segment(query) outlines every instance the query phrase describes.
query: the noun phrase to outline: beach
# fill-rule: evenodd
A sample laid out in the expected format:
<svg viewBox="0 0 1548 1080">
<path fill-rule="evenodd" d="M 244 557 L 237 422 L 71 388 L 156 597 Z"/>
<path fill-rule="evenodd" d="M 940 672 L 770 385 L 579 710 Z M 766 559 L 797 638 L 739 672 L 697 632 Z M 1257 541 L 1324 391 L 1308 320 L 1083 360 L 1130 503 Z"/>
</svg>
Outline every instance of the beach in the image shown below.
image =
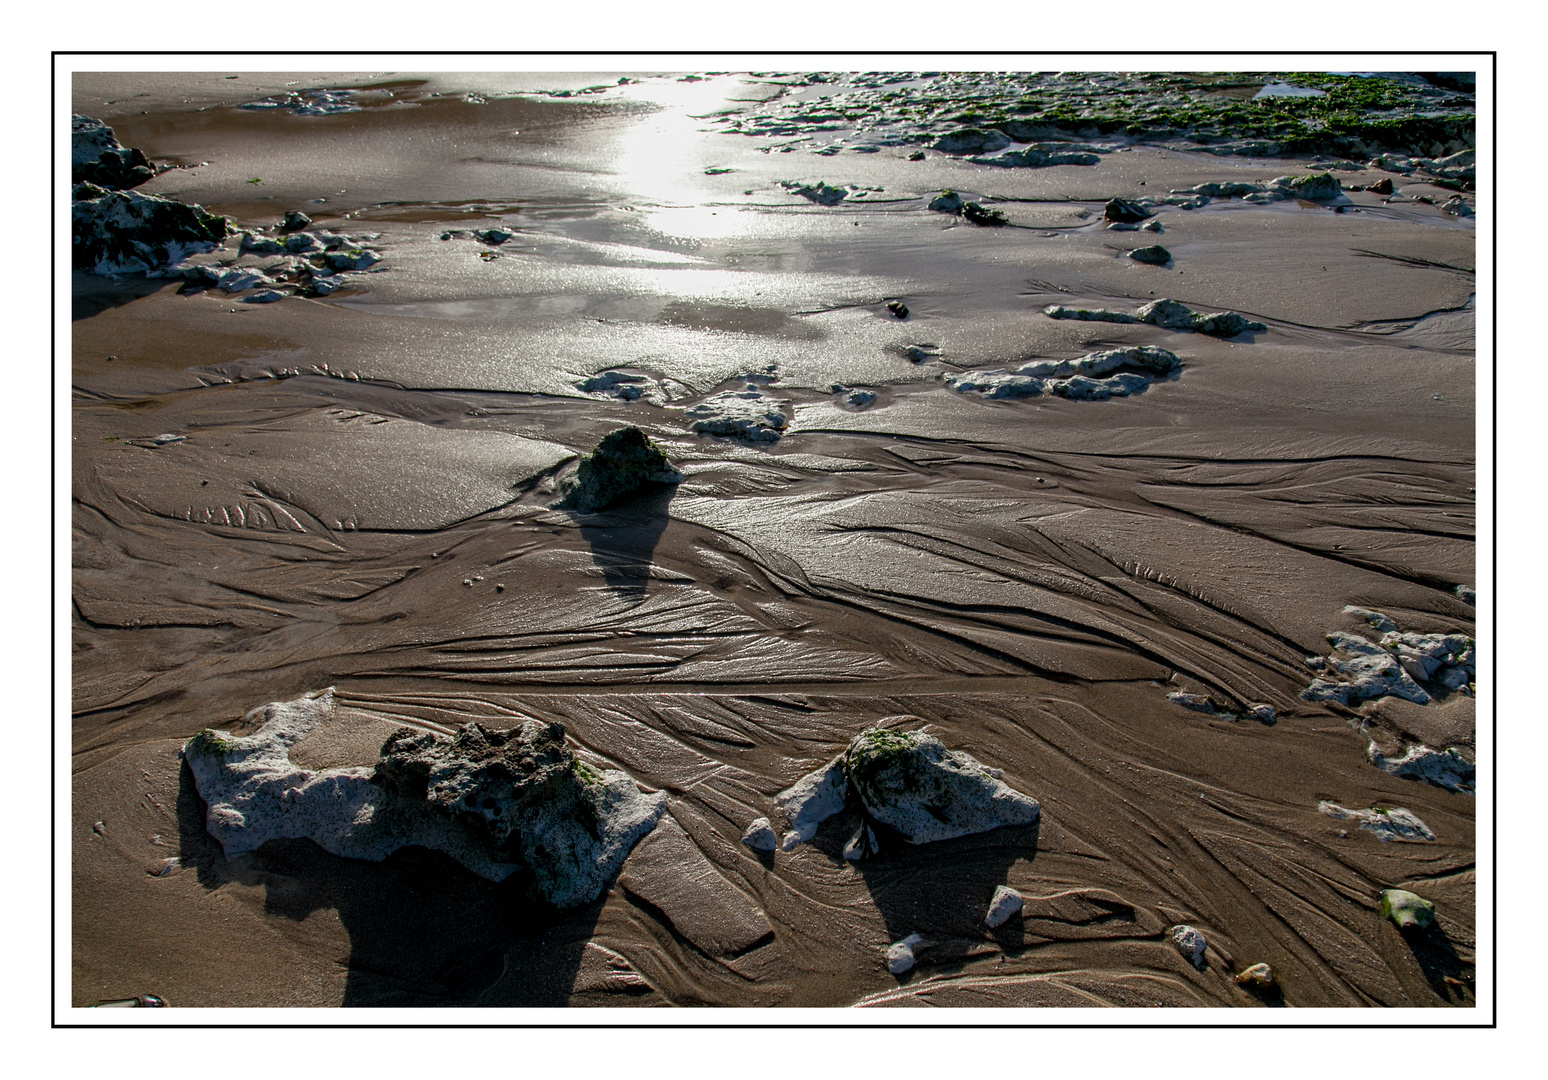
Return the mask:
<svg viewBox="0 0 1548 1080">
<path fill-rule="evenodd" d="M 1317 144 L 1320 127 L 1187 139 L 1182 124 L 1238 123 L 1236 111 L 1184 116 L 1174 99 L 1242 102 L 1288 75 L 1145 84 L 1178 128 L 1064 117 L 1053 101 L 1099 113 L 1141 92 L 1115 75 L 998 82 L 926 74 L 213 72 L 76 74 L 72 106 L 165 169 L 132 190 L 197 205 L 234 223 L 223 244 L 151 270 L 84 266 L 72 277 L 71 1003 L 157 994 L 174 1007 L 1472 1007 L 1476 1001 L 1475 242 L 1465 94 L 1419 80 L 1425 124 L 1366 154 Z M 372 767 L 393 732 L 559 723 L 578 762 L 632 779 L 661 812 L 597 899 L 561 908 L 417 844 L 370 861 L 291 837 L 228 856 L 180 750 L 202 729 L 255 737 L 263 707 L 333 687 L 326 718 L 287 752 L 308 775 Z M 763 852 L 742 841 L 756 818 L 786 832 L 780 796 L 875 727 L 930 735 L 1041 804 L 1035 821 L 922 844 L 887 831 L 863 860 L 843 852 L 875 812 L 850 800 L 803 841 Z M 630 425 L 645 433 L 682 475 L 592 511 L 557 508 L 578 458 Z M 1433 903 L 1436 925 L 1418 935 L 1382 914 L 1387 889 Z M 1001 885 L 1024 905 L 1000 927 L 983 922 Z M 914 935 L 914 967 L 890 972 L 886 949 Z M 1260 962 L 1274 969 L 1272 990 L 1235 978 Z M 1196 961 L 1175 939 L 1180 926 L 1208 939 Z"/>
</svg>

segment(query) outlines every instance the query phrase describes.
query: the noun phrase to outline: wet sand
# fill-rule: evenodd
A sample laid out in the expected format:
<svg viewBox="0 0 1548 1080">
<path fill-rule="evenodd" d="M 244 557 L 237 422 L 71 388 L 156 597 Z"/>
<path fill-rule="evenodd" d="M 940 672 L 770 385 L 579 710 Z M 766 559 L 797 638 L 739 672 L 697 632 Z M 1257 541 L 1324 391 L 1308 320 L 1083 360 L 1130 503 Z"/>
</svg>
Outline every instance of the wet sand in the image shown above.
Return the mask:
<svg viewBox="0 0 1548 1080">
<path fill-rule="evenodd" d="M 1340 214 L 1313 202 L 1161 208 L 1162 235 L 1103 231 L 1106 199 L 1309 171 L 1306 164 L 1135 146 L 1086 166 L 994 170 L 940 154 L 763 152 L 759 140 L 704 131 L 704 115 L 781 92 L 775 79 L 651 79 L 582 98 L 495 98 L 499 90 L 588 87 L 617 76 L 397 78 L 364 111 L 321 117 L 232 109 L 284 86 L 358 86 L 346 76 L 207 77 L 78 76 L 75 107 L 175 169 L 144 185 L 257 227 L 299 208 L 334 231 L 378 233 L 383 262 L 335 296 L 258 305 L 168 282 L 75 275 L 73 447 L 72 1003 L 154 992 L 181 1006 L 1473 1006 L 1475 798 L 1375 769 L 1367 749 L 1475 747 L 1474 699 L 1458 692 L 1422 706 L 1389 698 L 1354 708 L 1300 699 L 1330 632 L 1371 633 L 1347 605 L 1384 612 L 1406 631 L 1473 634 L 1475 473 L 1472 225 L 1411 197 L 1451 192 L 1398 178 L 1403 202 L 1355 191 Z M 252 707 L 335 685 L 337 721 L 295 751 L 307 768 L 368 763 L 397 724 L 560 720 L 583 753 L 667 795 L 668 815 L 597 903 L 556 913 L 422 849 L 366 864 L 290 840 L 229 860 L 203 828 L 203 808 L 176 751 L 200 727 L 235 729 Z M 780 792 L 879 719 L 906 714 L 1042 803 L 1040 823 L 846 861 L 839 855 L 856 822 L 841 815 L 795 851 L 760 856 L 737 841 Z M 1172 349 L 1182 370 L 1128 399 L 990 401 L 948 389 L 947 375 L 1134 344 Z M 553 511 L 555 469 L 625 423 L 644 428 L 688 475 L 683 483 L 592 516 Z M 1048 319 L 1045 305 L 1131 309 L 1161 296 L 1262 321 L 1269 329 L 1226 341 L 1159 327 Z M 789 409 L 784 437 L 762 445 L 692 433 L 684 408 L 749 380 Z M 1389 843 L 1318 811 L 1318 802 L 1411 810 L 1437 839 Z M 1442 933 L 1416 946 L 1379 915 L 1381 890 L 1408 887 L 1436 903 Z M 982 229 L 923 207 L 945 187 L 999 208 L 1011 225 Z M 1275 709 L 1274 724 L 1192 712 L 1167 699 L 1178 691 Z M 576 385 L 608 369 L 634 372 L 660 393 L 630 403 Z M 827 207 L 791 195 L 781 180 L 881 188 Z M 1025 915 L 992 932 L 980 920 L 1000 884 L 1026 897 Z M 1283 995 L 1265 1001 L 1230 978 L 1259 961 L 1273 964 Z M 927 939 L 915 970 L 891 976 L 882 950 L 912 932 Z M 1204 970 L 1193 969 L 1166 936 L 1184 922 L 1209 938 Z M 498 225 L 516 234 L 498 248 L 445 231 Z M 1123 252 L 1156 241 L 1173 253 L 1165 268 L 1134 263 Z M 833 384 L 877 395 L 857 408 Z M 1346 186 L 1389 174 L 1340 171 Z"/>
</svg>

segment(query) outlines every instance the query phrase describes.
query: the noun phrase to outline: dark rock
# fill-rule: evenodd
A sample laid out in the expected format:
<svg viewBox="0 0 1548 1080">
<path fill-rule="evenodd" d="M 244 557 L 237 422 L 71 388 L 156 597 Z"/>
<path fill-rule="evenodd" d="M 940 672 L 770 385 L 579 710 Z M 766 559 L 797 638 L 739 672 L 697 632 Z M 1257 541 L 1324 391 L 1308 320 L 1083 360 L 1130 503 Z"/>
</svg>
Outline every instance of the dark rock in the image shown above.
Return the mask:
<svg viewBox="0 0 1548 1080">
<path fill-rule="evenodd" d="M 655 444 L 636 427 L 631 426 L 614 431 L 602 439 L 592 453 L 581 459 L 576 473 L 557 508 L 588 512 L 597 511 L 635 492 L 648 483 L 678 483 L 683 477 Z"/>
<path fill-rule="evenodd" d="M 1158 245 L 1154 245 L 1129 251 L 1128 257 L 1138 262 L 1154 265 L 1165 265 L 1171 261 L 1171 256 L 1168 250 Z"/>
<path fill-rule="evenodd" d="M 909 313 L 909 310 L 906 305 L 899 301 L 891 301 L 886 306 L 887 310 L 900 319 L 906 319 Z"/>
<path fill-rule="evenodd" d="M 1106 203 L 1104 209 L 1104 218 L 1109 221 L 1131 223 L 1138 223 L 1152 216 L 1152 212 L 1137 204 L 1121 198 L 1115 197 Z"/>
<path fill-rule="evenodd" d="M 963 205 L 962 216 L 970 223 L 981 226 L 1002 226 L 1007 224 L 1007 218 L 999 211 L 986 208 L 975 202 L 968 202 Z"/>
<path fill-rule="evenodd" d="M 926 154 L 922 151 L 915 151 L 908 156 L 908 161 L 921 161 L 926 159 Z"/>
<path fill-rule="evenodd" d="M 126 189 L 135 187 L 154 177 L 156 173 L 140 149 L 123 147 L 117 140 L 112 130 L 100 121 L 76 114 L 72 119 L 72 183 L 86 181 L 108 189 Z"/>
<path fill-rule="evenodd" d="M 280 229 L 285 232 L 294 232 L 306 229 L 312 224 L 312 219 L 301 211 L 292 210 L 285 213 Z"/>
<path fill-rule="evenodd" d="M 930 147 L 943 153 L 955 155 L 984 154 L 1000 150 L 1010 145 L 1011 140 L 1003 132 L 994 129 L 984 130 L 973 128 L 963 128 L 942 136 Z"/>
<path fill-rule="evenodd" d="M 1476 72 L 1419 72 L 1418 75 L 1435 86 L 1455 91 L 1467 93 L 1473 93 L 1476 88 Z"/>
<path fill-rule="evenodd" d="M 1376 183 L 1369 186 L 1366 190 L 1373 193 L 1385 195 L 1389 195 L 1393 193 L 1394 189 L 1394 184 L 1390 177 L 1385 177 Z"/>
<path fill-rule="evenodd" d="M 231 233 L 228 219 L 208 213 L 201 207 L 158 196 L 110 190 L 95 198 L 80 199 L 72 204 L 72 267 L 103 273 L 140 272 L 159 269 L 179 260 L 191 250 L 209 250 L 218 245 Z"/>
<path fill-rule="evenodd" d="M 822 182 L 814 184 L 803 184 L 792 181 L 783 181 L 781 185 L 796 195 L 807 199 L 820 205 L 835 205 L 844 200 L 849 194 L 849 188 L 832 186 Z"/>
</svg>

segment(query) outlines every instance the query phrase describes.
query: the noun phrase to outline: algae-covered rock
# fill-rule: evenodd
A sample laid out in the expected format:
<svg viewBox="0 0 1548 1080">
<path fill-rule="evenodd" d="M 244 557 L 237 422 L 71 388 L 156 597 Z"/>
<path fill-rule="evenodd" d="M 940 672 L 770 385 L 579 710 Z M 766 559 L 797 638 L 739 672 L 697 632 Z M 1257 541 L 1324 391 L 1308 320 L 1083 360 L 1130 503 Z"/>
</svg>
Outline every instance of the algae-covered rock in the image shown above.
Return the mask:
<svg viewBox="0 0 1548 1080">
<path fill-rule="evenodd" d="M 1045 316 L 1056 319 L 1102 322 L 1123 324 L 1136 323 L 1143 320 L 1132 314 L 1105 309 L 1081 309 L 1058 305 L 1050 305 L 1044 308 Z"/>
<path fill-rule="evenodd" d="M 634 493 L 646 484 L 673 484 L 682 480 L 683 475 L 656 445 L 635 426 L 617 429 L 602 439 L 592 453 L 582 458 L 575 474 L 555 508 L 591 512 L 598 510 Z"/>
<path fill-rule="evenodd" d="M 1036 820 L 1041 810 L 1037 801 L 1009 787 L 968 754 L 947 749 L 938 739 L 921 731 L 909 733 L 874 727 L 861 732 L 851 742 L 842 759 L 842 770 L 871 817 L 895 830 L 913 845 L 987 831 L 1005 825 L 1026 825 Z"/>
<path fill-rule="evenodd" d="M 1431 902 L 1407 890 L 1389 889 L 1381 893 L 1381 914 L 1403 930 L 1413 929 L 1422 930 L 1430 928 L 1435 922 L 1435 908 Z"/>
<path fill-rule="evenodd" d="M 962 128 L 941 136 L 932 144 L 931 148 L 943 153 L 955 155 L 984 154 L 1003 149 L 1011 144 L 1011 139 L 999 130 L 993 129 Z"/>
<path fill-rule="evenodd" d="M 976 202 L 968 202 L 963 205 L 962 214 L 964 219 L 975 225 L 984 226 L 1002 226 L 1007 224 L 1007 220 L 1001 211 L 987 208 Z"/>
<path fill-rule="evenodd" d="M 964 206 L 964 201 L 959 193 L 948 189 L 932 199 L 927 208 L 933 211 L 955 214 L 960 214 Z"/>
<path fill-rule="evenodd" d="M 1171 254 L 1167 249 L 1159 245 L 1152 245 L 1128 251 L 1128 257 L 1135 261 L 1151 265 L 1165 265 L 1171 261 Z"/>
<path fill-rule="evenodd" d="M 1276 178 L 1269 187 L 1280 189 L 1293 197 L 1311 200 L 1324 200 L 1338 197 L 1342 192 L 1340 181 L 1329 172 L 1293 177 L 1288 176 Z"/>
<path fill-rule="evenodd" d="M 154 271 L 180 260 L 191 252 L 213 250 L 231 233 L 228 219 L 205 212 L 203 208 L 160 196 L 118 191 L 105 191 L 99 197 L 76 200 L 72 205 L 72 266 L 104 274 Z"/>
<path fill-rule="evenodd" d="M 645 796 L 624 773 L 598 771 L 580 762 L 566 744 L 562 724 L 528 720 L 518 728 L 504 731 L 469 723 L 450 737 L 426 730 L 400 729 L 385 742 L 371 780 L 401 800 L 424 802 L 464 830 L 493 860 L 527 866 L 533 873 L 537 895 L 558 907 L 570 907 L 596 899 L 636 842 L 653 828 L 663 809 L 662 796 Z"/>
<path fill-rule="evenodd" d="M 1152 216 L 1152 212 L 1141 205 L 1119 197 L 1115 197 L 1107 202 L 1104 207 L 1104 218 L 1109 221 L 1138 223 Z"/>
</svg>

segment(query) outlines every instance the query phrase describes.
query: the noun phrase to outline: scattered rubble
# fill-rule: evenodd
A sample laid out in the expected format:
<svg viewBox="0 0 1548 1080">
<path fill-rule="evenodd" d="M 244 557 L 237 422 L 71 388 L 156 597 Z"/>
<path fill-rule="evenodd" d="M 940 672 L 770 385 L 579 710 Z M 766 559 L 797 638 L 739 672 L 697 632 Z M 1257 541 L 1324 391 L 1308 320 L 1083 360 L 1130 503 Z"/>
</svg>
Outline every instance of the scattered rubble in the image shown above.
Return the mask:
<svg viewBox="0 0 1548 1080">
<path fill-rule="evenodd" d="M 1336 632 L 1326 636 L 1334 650 L 1322 665 L 1331 677 L 1315 679 L 1301 695 L 1304 701 L 1333 701 L 1346 706 L 1386 696 L 1397 696 L 1421 705 L 1452 692 L 1473 695 L 1476 675 L 1476 642 L 1465 634 L 1420 634 L 1400 631 L 1388 616 L 1351 605 L 1344 612 L 1361 618 L 1383 633 L 1378 645 L 1357 634 Z"/>
<path fill-rule="evenodd" d="M 692 420 L 691 429 L 697 433 L 740 438 L 755 442 L 774 442 L 780 438 L 789 422 L 785 404 L 766 395 L 757 387 L 750 384 L 745 391 L 724 391 L 686 409 L 687 416 Z"/>
</svg>

